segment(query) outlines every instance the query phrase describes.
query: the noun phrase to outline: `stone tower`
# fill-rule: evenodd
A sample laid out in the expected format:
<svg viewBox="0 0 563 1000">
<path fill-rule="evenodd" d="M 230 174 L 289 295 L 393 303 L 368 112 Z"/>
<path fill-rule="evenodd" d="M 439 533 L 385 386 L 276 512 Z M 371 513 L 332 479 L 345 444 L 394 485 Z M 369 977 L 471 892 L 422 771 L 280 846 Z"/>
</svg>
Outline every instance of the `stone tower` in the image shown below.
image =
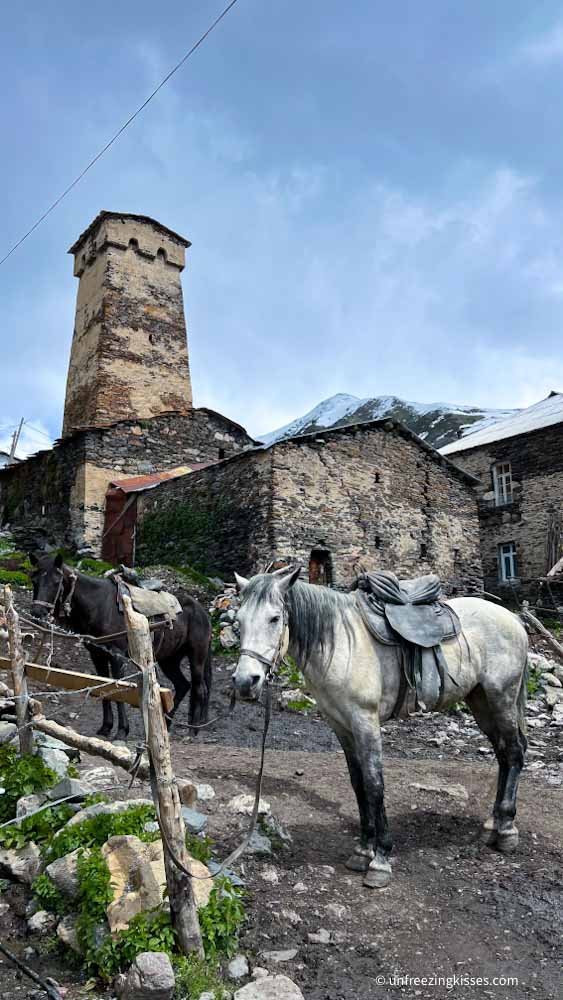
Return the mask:
<svg viewBox="0 0 563 1000">
<path fill-rule="evenodd" d="M 192 397 L 183 298 L 180 278 L 189 241 L 157 222 L 144 216 L 102 211 L 68 251 L 74 255 L 74 273 L 79 279 L 74 333 L 67 379 L 63 431 L 64 437 L 81 428 L 106 426 L 127 419 L 146 419 L 165 412 L 187 413 L 192 407 Z"/>
</svg>

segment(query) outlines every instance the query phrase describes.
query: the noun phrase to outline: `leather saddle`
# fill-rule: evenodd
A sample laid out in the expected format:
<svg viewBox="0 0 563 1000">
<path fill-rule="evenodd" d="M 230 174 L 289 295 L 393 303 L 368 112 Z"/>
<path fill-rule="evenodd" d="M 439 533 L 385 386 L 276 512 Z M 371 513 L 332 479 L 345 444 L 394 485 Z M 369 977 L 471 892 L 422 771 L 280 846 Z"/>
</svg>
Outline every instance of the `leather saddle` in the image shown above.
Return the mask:
<svg viewBox="0 0 563 1000">
<path fill-rule="evenodd" d="M 359 610 L 368 629 L 380 643 L 397 647 L 402 668 L 400 689 L 393 715 L 399 714 L 405 702 L 410 687 L 415 693 L 415 708 L 438 707 L 443 694 L 446 674 L 456 684 L 449 674 L 441 645 L 455 638 L 461 633 L 461 624 L 455 611 L 444 601 L 440 579 L 431 574 L 408 580 L 400 580 L 393 572 L 381 571 L 361 575 L 356 582 Z"/>
</svg>

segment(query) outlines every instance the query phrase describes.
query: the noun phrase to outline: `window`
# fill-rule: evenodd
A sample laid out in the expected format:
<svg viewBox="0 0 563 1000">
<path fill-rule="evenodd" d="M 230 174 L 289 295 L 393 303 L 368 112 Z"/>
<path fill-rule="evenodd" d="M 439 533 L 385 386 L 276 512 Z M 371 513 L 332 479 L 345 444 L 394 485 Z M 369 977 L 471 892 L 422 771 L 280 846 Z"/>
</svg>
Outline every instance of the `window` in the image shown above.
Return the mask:
<svg viewBox="0 0 563 1000">
<path fill-rule="evenodd" d="M 510 463 L 499 463 L 493 467 L 493 480 L 495 496 L 495 506 L 501 506 L 512 502 L 512 485 L 511 468 Z"/>
<path fill-rule="evenodd" d="M 514 542 L 509 542 L 498 545 L 499 559 L 499 576 L 502 581 L 508 581 L 517 577 L 517 569 L 516 546 Z"/>
<path fill-rule="evenodd" d="M 376 535 L 375 538 L 375 548 L 377 549 L 381 548 L 381 537 L 378 535 Z"/>
<path fill-rule="evenodd" d="M 218 458 L 219 460 L 223 460 L 225 457 L 225 449 L 223 448 L 219 448 L 218 451 Z"/>
<path fill-rule="evenodd" d="M 427 543 L 421 543 L 420 546 L 420 558 L 423 559 L 427 558 L 428 552 L 428 548 Z"/>
</svg>

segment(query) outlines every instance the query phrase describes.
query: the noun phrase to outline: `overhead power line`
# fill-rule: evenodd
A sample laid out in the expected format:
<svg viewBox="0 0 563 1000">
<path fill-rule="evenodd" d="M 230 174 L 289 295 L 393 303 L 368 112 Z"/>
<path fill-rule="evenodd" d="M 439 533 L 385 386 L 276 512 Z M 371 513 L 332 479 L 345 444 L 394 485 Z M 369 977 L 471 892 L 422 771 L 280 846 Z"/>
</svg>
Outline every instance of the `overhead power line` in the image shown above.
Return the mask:
<svg viewBox="0 0 563 1000">
<path fill-rule="evenodd" d="M 227 14 L 236 4 L 238 0 L 232 0 L 222 11 L 194 44 L 160 82 L 156 88 L 124 123 L 99 152 L 95 155 L 81 172 L 55 200 L 30 228 L 8 251 L 0 260 L 0 267 L 41 224 L 83 178 L 90 169 L 94 166 L 153 99 L 172 77 L 201 45 Z"/>
<path fill-rule="evenodd" d="M 32 425 L 26 420 L 24 423 L 26 427 L 47 439 L 52 442 L 52 437 L 44 431 Z"/>
</svg>

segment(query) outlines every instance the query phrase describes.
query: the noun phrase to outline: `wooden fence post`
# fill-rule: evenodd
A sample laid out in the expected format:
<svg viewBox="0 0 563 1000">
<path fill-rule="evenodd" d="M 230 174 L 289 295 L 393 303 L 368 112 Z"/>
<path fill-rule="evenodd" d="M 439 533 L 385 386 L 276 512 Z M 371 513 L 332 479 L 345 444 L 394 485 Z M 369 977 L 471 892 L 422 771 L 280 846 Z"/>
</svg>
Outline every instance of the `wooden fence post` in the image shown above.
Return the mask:
<svg viewBox="0 0 563 1000">
<path fill-rule="evenodd" d="M 171 916 L 181 950 L 185 954 L 196 951 L 203 956 L 203 950 L 196 905 L 190 876 L 177 867 L 167 850 L 166 841 L 183 867 L 190 871 L 190 861 L 185 842 L 185 829 L 178 790 L 172 767 L 168 731 L 160 697 L 149 625 L 146 617 L 134 611 L 129 597 L 123 596 L 125 622 L 127 627 L 130 658 L 139 666 L 145 676 L 143 681 L 147 687 L 146 737 L 149 755 L 156 775 L 156 787 L 153 792 L 164 836 L 163 840 L 164 856 Z"/>
<path fill-rule="evenodd" d="M 15 699 L 16 714 L 19 736 L 20 750 L 22 754 L 29 754 L 33 752 L 33 734 L 30 724 L 31 716 L 25 671 L 25 657 L 19 624 L 19 617 L 15 609 L 11 589 L 8 585 L 4 587 L 6 620 L 8 632 L 12 679 Z"/>
</svg>

